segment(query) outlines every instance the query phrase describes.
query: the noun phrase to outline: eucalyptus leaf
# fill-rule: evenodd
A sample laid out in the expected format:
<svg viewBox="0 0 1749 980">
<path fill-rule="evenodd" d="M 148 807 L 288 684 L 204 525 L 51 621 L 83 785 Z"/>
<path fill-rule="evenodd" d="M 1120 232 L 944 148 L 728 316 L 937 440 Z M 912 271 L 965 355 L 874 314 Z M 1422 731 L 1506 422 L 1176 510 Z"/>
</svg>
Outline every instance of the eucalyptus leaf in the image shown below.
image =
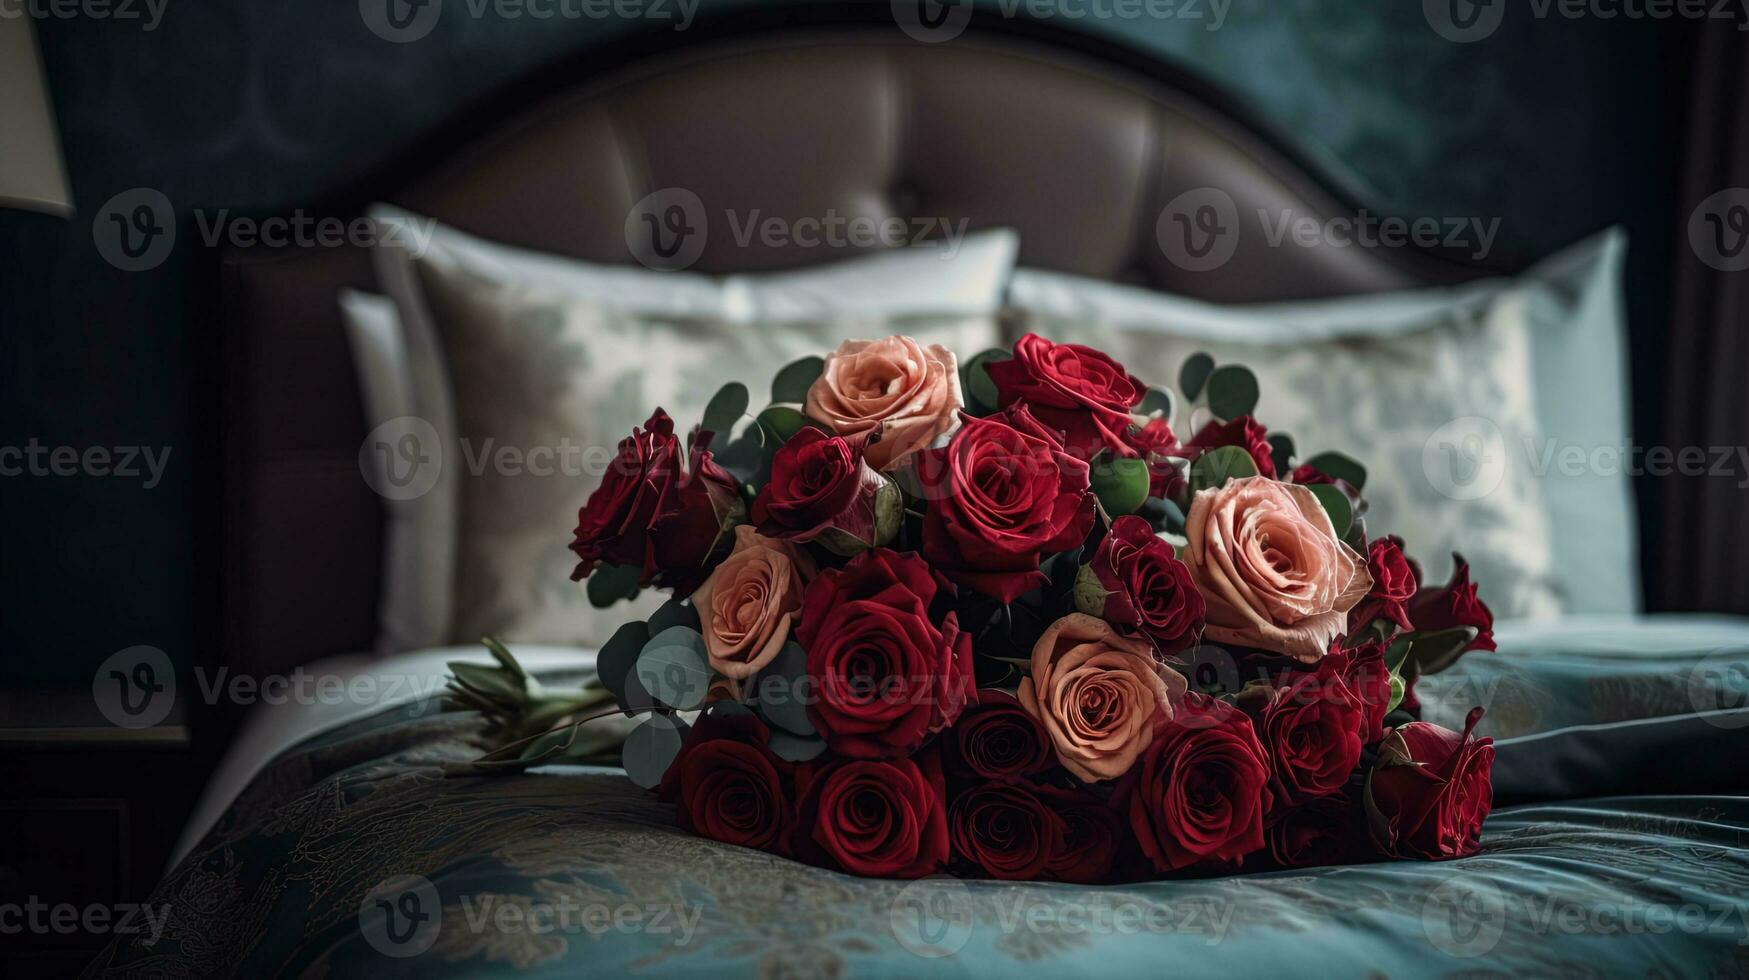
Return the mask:
<svg viewBox="0 0 1749 980">
<path fill-rule="evenodd" d="M 1149 387 L 1146 392 L 1139 406 L 1140 413 L 1149 417 L 1158 416 L 1170 422 L 1176 411 L 1176 399 L 1170 390 L 1157 387 Z"/>
<path fill-rule="evenodd" d="M 1338 538 L 1345 536 L 1348 532 L 1354 517 L 1353 505 L 1345 493 L 1336 486 L 1328 484 L 1316 484 L 1307 487 L 1317 498 L 1329 517 Z"/>
<path fill-rule="evenodd" d="M 700 619 L 698 611 L 691 603 L 685 600 L 675 598 L 667 601 L 652 614 L 648 621 L 649 635 L 654 636 L 676 626 L 684 626 L 695 631 L 700 631 Z"/>
<path fill-rule="evenodd" d="M 596 661 L 598 675 L 602 683 L 613 695 L 616 701 L 622 708 L 649 707 L 648 694 L 635 677 L 635 666 L 640 654 L 651 638 L 648 625 L 640 620 L 622 624 L 601 648 Z"/>
<path fill-rule="evenodd" d="M 1216 369 L 1207 379 L 1208 406 L 1212 413 L 1223 420 L 1229 420 L 1251 414 L 1255 409 L 1260 393 L 1260 388 L 1256 377 L 1249 369 L 1239 365 L 1227 365 Z"/>
<path fill-rule="evenodd" d="M 703 637 L 697 631 L 685 626 L 675 626 L 653 636 L 638 658 L 636 666 L 636 678 L 659 703 L 680 710 L 691 710 L 700 706 L 708 692 L 713 675 L 706 652 Z"/>
<path fill-rule="evenodd" d="M 686 726 L 676 718 L 661 714 L 652 714 L 639 723 L 628 735 L 622 749 L 622 763 L 628 775 L 635 784 L 645 789 L 653 789 L 658 786 L 682 747 Z"/>
<path fill-rule="evenodd" d="M 1113 518 L 1133 514 L 1148 498 L 1151 479 L 1147 461 L 1137 458 L 1125 459 L 1108 459 L 1094 463 L 1090 472 L 1091 485 L 1106 513 Z"/>
<path fill-rule="evenodd" d="M 790 762 L 806 762 L 818 757 L 826 750 L 826 742 L 818 736 L 805 737 L 795 735 L 781 729 L 772 729 L 769 734 L 768 746 L 774 754 Z"/>
<path fill-rule="evenodd" d="M 1203 352 L 1196 352 L 1189 357 L 1181 368 L 1179 378 L 1179 387 L 1186 399 L 1193 402 L 1201 396 L 1204 386 L 1215 369 L 1215 362 L 1212 356 Z"/>
<path fill-rule="evenodd" d="M 778 372 L 771 385 L 771 402 L 776 403 L 803 403 L 806 399 L 807 393 L 815 381 L 821 377 L 824 369 L 824 359 L 818 356 L 809 356 L 790 363 Z"/>
<path fill-rule="evenodd" d="M 1285 480 L 1291 469 L 1293 459 L 1296 449 L 1293 439 L 1286 433 L 1275 432 L 1268 435 L 1267 440 L 1271 448 L 1272 461 L 1278 476 Z"/>
<path fill-rule="evenodd" d="M 776 656 L 757 676 L 753 692 L 754 700 L 759 712 L 770 725 L 799 736 L 814 736 L 816 731 L 806 711 L 806 703 L 812 691 L 807 682 L 806 653 L 800 645 L 792 641 L 785 644 Z"/>
<path fill-rule="evenodd" d="M 1364 466 L 1352 458 L 1337 452 L 1324 452 L 1316 455 L 1305 461 L 1307 465 L 1328 477 L 1346 482 L 1357 491 L 1363 490 L 1367 480 L 1367 472 Z"/>
<path fill-rule="evenodd" d="M 739 382 L 729 382 L 721 387 L 707 404 L 703 418 L 703 429 L 727 438 L 734 426 L 747 411 L 750 403 L 750 394 L 746 386 Z"/>
<path fill-rule="evenodd" d="M 1257 476 L 1258 470 L 1255 462 L 1245 450 L 1236 446 L 1224 446 L 1203 453 L 1191 464 L 1189 481 L 1192 493 L 1222 486 L 1230 479 L 1240 479 Z"/>
<path fill-rule="evenodd" d="M 962 386 L 967 397 L 980 414 L 988 414 L 997 410 L 999 398 L 997 389 L 987 370 L 988 364 L 995 361 L 1004 361 L 1012 359 L 1012 352 L 1005 349 L 995 348 L 981 352 L 968 361 L 962 370 Z"/>
<path fill-rule="evenodd" d="M 778 405 L 769 407 L 757 415 L 757 422 L 760 428 L 766 435 L 764 449 L 768 456 L 802 429 L 810 424 L 808 418 L 800 411 L 792 407 Z"/>
<path fill-rule="evenodd" d="M 634 599 L 640 591 L 641 569 L 635 566 L 625 566 L 602 563 L 597 565 L 586 580 L 586 592 L 592 606 L 599 608 L 608 608 L 623 599 Z"/>
</svg>

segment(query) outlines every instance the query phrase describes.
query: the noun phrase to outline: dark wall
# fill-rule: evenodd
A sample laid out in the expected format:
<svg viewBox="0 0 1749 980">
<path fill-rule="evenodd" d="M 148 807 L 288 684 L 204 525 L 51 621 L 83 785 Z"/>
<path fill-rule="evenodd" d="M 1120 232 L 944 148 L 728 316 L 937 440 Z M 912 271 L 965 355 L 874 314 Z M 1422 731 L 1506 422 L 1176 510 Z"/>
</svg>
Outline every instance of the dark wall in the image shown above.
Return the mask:
<svg viewBox="0 0 1749 980">
<path fill-rule="evenodd" d="M 470 16 L 468 0 L 447 0 L 434 31 L 417 43 L 390 44 L 366 29 L 356 0 L 169 0 L 154 30 L 135 20 L 44 19 L 37 26 L 79 213 L 70 221 L 0 210 L 0 447 L 147 447 L 169 458 L 160 483 L 147 489 L 148 476 L 0 476 L 5 532 L 0 577 L 0 676 L 86 684 L 96 663 L 123 647 L 150 643 L 188 664 L 200 615 L 192 541 L 209 516 L 201 461 L 213 452 L 203 424 L 215 398 L 198 366 L 210 337 L 193 322 L 200 259 L 194 212 L 282 212 L 349 185 L 423 130 L 486 90 L 561 58 L 583 58 L 648 23 Z M 1197 19 L 1061 19 L 1064 27 L 1108 37 L 1185 62 L 1237 91 L 1356 184 L 1381 213 L 1502 219 L 1503 250 L 1539 255 L 1614 222 L 1632 231 L 1639 427 L 1654 432 L 1660 320 L 1677 130 L 1663 109 L 1682 76 L 1661 26 L 1641 21 L 1536 19 L 1516 5 L 1493 37 L 1456 45 L 1431 30 L 1418 2 L 1359 0 L 1234 0 L 1214 31 L 1212 0 L 1199 0 Z M 104 262 L 93 241 L 93 218 L 111 196 L 138 187 L 159 189 L 176 207 L 184 238 L 157 269 L 128 274 Z M 731 17 L 758 3 L 706 0 L 699 18 Z"/>
</svg>

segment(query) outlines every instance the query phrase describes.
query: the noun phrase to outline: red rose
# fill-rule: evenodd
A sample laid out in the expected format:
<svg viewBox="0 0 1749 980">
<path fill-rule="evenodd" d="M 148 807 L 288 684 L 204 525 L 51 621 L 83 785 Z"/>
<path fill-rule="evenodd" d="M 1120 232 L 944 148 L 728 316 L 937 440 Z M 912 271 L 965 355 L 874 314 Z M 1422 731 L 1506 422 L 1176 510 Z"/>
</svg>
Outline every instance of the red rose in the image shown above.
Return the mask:
<svg viewBox="0 0 1749 980">
<path fill-rule="evenodd" d="M 1358 697 L 1363 708 L 1362 722 L 1359 734 L 1363 745 L 1371 745 L 1383 737 L 1383 724 L 1392 694 L 1391 676 L 1384 663 L 1385 641 L 1374 641 L 1344 648 L 1339 637 L 1332 645 L 1324 663 L 1341 677 L 1348 689 Z"/>
<path fill-rule="evenodd" d="M 919 454 L 916 476 L 927 501 L 923 530 L 922 554 L 952 579 L 1006 603 L 1049 581 L 1039 568 L 1044 554 L 1078 548 L 1090 530 L 1094 513 L 1088 465 L 1064 452 L 1059 441 L 1032 416 L 1025 406 L 1016 406 L 985 419 L 967 418 L 947 446 Z"/>
<path fill-rule="evenodd" d="M 977 690 L 959 719 L 948 729 L 943 741 L 944 765 L 949 774 L 959 777 L 998 779 L 1028 776 L 1044 771 L 1054 764 L 1054 752 L 1043 728 L 1012 695 L 993 689 Z"/>
<path fill-rule="evenodd" d="M 806 706 L 809 718 L 834 753 L 860 758 L 904 756 L 916 751 L 927 738 L 956 720 L 975 686 L 970 634 L 960 633 L 955 612 L 931 612 L 938 596 L 950 599 L 954 591 L 919 557 L 878 547 L 854 557 L 842 570 L 825 570 L 806 588 L 797 640 L 807 652 L 807 674 L 818 695 Z"/>
<path fill-rule="evenodd" d="M 1063 849 L 1066 828 L 1062 820 L 1025 784 L 989 780 L 956 793 L 949 811 L 950 838 L 954 854 L 995 879 L 1031 881 L 1041 874 L 1049 861 Z"/>
<path fill-rule="evenodd" d="M 1276 476 L 1271 446 L 1267 440 L 1267 430 L 1247 414 L 1225 423 L 1209 422 L 1185 445 L 1187 455 L 1196 456 L 1213 449 L 1229 446 L 1236 446 L 1245 450 L 1251 457 L 1260 475 L 1272 479 Z"/>
<path fill-rule="evenodd" d="M 751 518 L 761 535 L 806 542 L 834 527 L 866 543 L 875 541 L 875 498 L 885 480 L 863 460 L 863 449 L 878 429 L 871 429 L 850 437 L 834 436 L 815 427 L 804 427 L 774 453 L 769 480 L 752 503 Z"/>
<path fill-rule="evenodd" d="M 1132 771 L 1124 790 L 1130 826 L 1145 855 L 1161 873 L 1199 866 L 1235 866 L 1264 846 L 1264 815 L 1271 807 L 1268 758 L 1245 715 L 1229 705 L 1193 692 L 1185 695 L 1172 721 L 1166 724 Z"/>
<path fill-rule="evenodd" d="M 789 855 L 795 822 L 793 805 L 785 788 L 793 767 L 767 748 L 768 728 L 749 712 L 727 715 L 713 711 L 703 714 L 688 733 L 683 749 L 664 777 L 658 791 L 662 800 L 676 804 L 677 825 L 688 832 L 722 842 Z"/>
<path fill-rule="evenodd" d="M 1126 444 L 1133 453 L 1147 462 L 1150 474 L 1150 496 L 1163 499 L 1173 499 L 1175 488 L 1185 482 L 1183 473 L 1169 462 L 1169 457 L 1182 457 L 1184 451 L 1169 423 L 1163 418 L 1154 418 L 1141 427 L 1128 430 L 1125 435 Z"/>
<path fill-rule="evenodd" d="M 1157 536 L 1147 520 L 1134 516 L 1123 516 L 1114 521 L 1091 562 L 1091 569 L 1106 593 L 1101 617 L 1114 624 L 1134 627 L 1151 637 L 1162 651 L 1175 652 L 1193 642 L 1203 622 L 1206 606 L 1185 565 L 1177 559 L 1171 544 Z"/>
<path fill-rule="evenodd" d="M 1352 633 L 1361 630 L 1376 619 L 1387 619 L 1406 631 L 1413 630 L 1405 605 L 1416 593 L 1417 584 L 1413 568 L 1401 549 L 1402 541 L 1394 535 L 1375 539 L 1368 548 L 1368 568 L 1373 584 L 1367 596 L 1350 612 L 1349 628 Z"/>
<path fill-rule="evenodd" d="M 1473 731 L 1484 711 L 1479 707 L 1471 711 L 1461 734 L 1426 722 L 1414 722 L 1394 728 L 1381 745 L 1379 759 L 1366 784 L 1366 810 L 1372 839 L 1387 855 L 1400 858 L 1449 859 L 1476 853 L 1482 826 L 1491 809 L 1491 769 L 1494 751 L 1491 738 L 1473 738 Z"/>
<path fill-rule="evenodd" d="M 1493 617 L 1487 606 L 1478 598 L 1476 586 L 1470 581 L 1468 563 L 1454 552 L 1454 570 L 1450 581 L 1441 589 L 1422 589 L 1409 604 L 1408 613 L 1415 630 L 1431 632 L 1461 626 L 1475 627 L 1479 634 L 1465 649 L 1495 651 L 1497 647 L 1492 633 Z"/>
<path fill-rule="evenodd" d="M 1364 824 L 1363 813 L 1346 794 L 1338 793 L 1316 799 L 1288 810 L 1266 831 L 1271 859 L 1282 868 L 1304 868 L 1361 862 L 1373 855 L 1361 829 Z"/>
<path fill-rule="evenodd" d="M 1259 717 L 1258 733 L 1266 747 L 1272 768 L 1275 804 L 1290 807 L 1341 790 L 1359 764 L 1363 744 L 1361 734 L 1366 722 L 1366 707 L 1326 657 L 1315 671 L 1297 673 L 1277 689 Z"/>
<path fill-rule="evenodd" d="M 933 752 L 925 752 L 913 758 L 884 761 L 854 760 L 804 767 L 798 774 L 798 830 L 795 848 L 797 856 L 808 863 L 870 877 L 918 878 L 942 869 L 950 857 L 942 775 Z"/>
<path fill-rule="evenodd" d="M 1304 485 L 1336 485 L 1340 482 L 1308 464 L 1301 464 L 1291 471 L 1289 482 Z"/>
<path fill-rule="evenodd" d="M 601 561 L 642 568 L 642 585 L 659 584 L 672 589 L 677 597 L 688 596 L 708 575 L 710 558 L 726 540 L 721 529 L 734 521 L 740 499 L 735 479 L 712 460 L 708 433 L 695 434 L 688 447 L 688 466 L 682 467 L 679 440 L 675 437 L 672 420 L 659 407 L 642 428 L 620 443 L 619 453 L 602 482 L 581 509 L 571 548 L 581 560 L 572 574 L 573 582 L 587 577 Z"/>
<path fill-rule="evenodd" d="M 1082 884 L 1094 884 L 1108 880 L 1113 870 L 1124 838 L 1120 815 L 1105 799 L 1086 791 L 1045 786 L 1037 790 L 1048 806 L 1064 823 L 1065 833 L 1062 847 L 1046 866 L 1045 874 L 1054 880 Z"/>
<path fill-rule="evenodd" d="M 1147 388 L 1107 354 L 1078 344 L 1056 344 L 1030 332 L 1015 344 L 1013 359 L 988 363 L 987 372 L 997 388 L 999 407 L 1006 408 L 1021 401 L 1044 423 L 1065 433 L 1067 447 L 1077 458 L 1087 460 L 1104 448 L 1129 456 L 1124 434 L 1134 423 L 1130 410 L 1142 401 Z"/>
</svg>

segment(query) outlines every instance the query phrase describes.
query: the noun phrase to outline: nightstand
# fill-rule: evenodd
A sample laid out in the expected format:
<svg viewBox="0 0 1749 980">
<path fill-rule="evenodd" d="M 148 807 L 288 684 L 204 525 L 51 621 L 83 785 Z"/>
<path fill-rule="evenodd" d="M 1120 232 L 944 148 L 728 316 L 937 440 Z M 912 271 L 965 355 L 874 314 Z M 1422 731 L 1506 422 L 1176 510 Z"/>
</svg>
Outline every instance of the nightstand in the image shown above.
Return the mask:
<svg viewBox="0 0 1749 980">
<path fill-rule="evenodd" d="M 0 976 L 75 975 L 109 939 L 121 905 L 144 902 L 158 880 L 200 788 L 200 771 L 180 709 L 152 726 L 130 730 L 113 724 L 97 709 L 91 689 L 42 691 L 0 690 Z"/>
</svg>

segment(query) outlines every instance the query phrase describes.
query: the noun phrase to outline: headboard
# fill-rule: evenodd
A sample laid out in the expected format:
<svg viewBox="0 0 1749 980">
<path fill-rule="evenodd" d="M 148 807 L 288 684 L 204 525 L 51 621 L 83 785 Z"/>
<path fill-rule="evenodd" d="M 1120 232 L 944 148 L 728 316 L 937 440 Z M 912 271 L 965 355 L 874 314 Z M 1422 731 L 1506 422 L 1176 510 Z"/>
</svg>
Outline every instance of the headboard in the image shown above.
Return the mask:
<svg viewBox="0 0 1749 980">
<path fill-rule="evenodd" d="M 629 209 L 654 189 L 688 187 L 711 209 L 785 216 L 964 216 L 972 226 L 1017 228 L 1023 265 L 1121 281 L 1216 301 L 1280 300 L 1459 281 L 1484 270 L 1432 254 L 1399 249 L 1269 247 L 1261 233 L 1242 236 L 1235 256 L 1214 272 L 1186 272 L 1156 245 L 1155 222 L 1166 204 L 1185 191 L 1213 185 L 1231 194 L 1243 219 L 1261 209 L 1325 217 L 1353 212 L 1354 204 L 1282 140 L 1204 83 L 1125 49 L 1017 21 L 975 15 L 964 34 L 947 43 L 919 43 L 896 28 L 887 3 L 873 5 L 813 5 L 629 42 L 604 71 L 595 57 L 586 77 L 563 65 L 482 104 L 335 212 L 356 213 L 377 197 L 488 238 L 598 262 L 632 262 L 623 230 Z M 222 260 L 226 457 L 217 562 L 218 629 L 208 658 L 256 674 L 283 672 L 322 656 L 369 649 L 375 634 L 383 523 L 380 502 L 361 477 L 356 456 L 366 431 L 360 393 L 336 306 L 339 287 L 373 288 L 367 254 L 355 247 L 232 249 Z M 842 251 L 738 243 L 713 234 L 693 271 L 769 270 L 846 257 Z"/>
</svg>

